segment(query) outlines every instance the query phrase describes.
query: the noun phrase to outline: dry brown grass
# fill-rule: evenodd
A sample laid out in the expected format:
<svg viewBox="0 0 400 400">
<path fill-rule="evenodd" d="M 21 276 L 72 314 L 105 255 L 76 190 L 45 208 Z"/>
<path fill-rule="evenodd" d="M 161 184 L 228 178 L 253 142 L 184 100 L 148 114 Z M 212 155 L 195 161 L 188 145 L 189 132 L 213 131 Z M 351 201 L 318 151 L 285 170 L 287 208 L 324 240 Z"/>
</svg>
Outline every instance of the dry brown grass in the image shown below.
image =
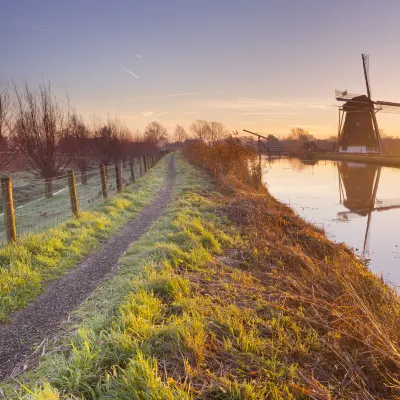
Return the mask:
<svg viewBox="0 0 400 400">
<path fill-rule="evenodd" d="M 265 189 L 255 191 L 254 184 L 257 180 L 252 172 L 257 172 L 256 157 L 250 149 L 242 147 L 236 139 L 230 138 L 225 141 L 209 146 L 200 143 L 186 149 L 185 154 L 193 162 L 204 167 L 214 175 L 225 197 L 217 199 L 221 205 L 220 212 L 234 222 L 246 239 L 243 246 L 231 250 L 230 257 L 264 285 L 269 307 L 283 313 L 305 328 L 310 328 L 317 332 L 321 347 L 305 354 L 290 354 L 290 362 L 294 362 L 299 366 L 297 372 L 306 386 L 298 387 L 299 393 L 317 399 L 337 398 L 350 399 L 400 399 L 400 331 L 399 327 L 400 303 L 397 293 L 369 271 L 346 246 L 331 243 L 323 232 L 301 219 L 289 208 L 276 201 Z"/>
</svg>

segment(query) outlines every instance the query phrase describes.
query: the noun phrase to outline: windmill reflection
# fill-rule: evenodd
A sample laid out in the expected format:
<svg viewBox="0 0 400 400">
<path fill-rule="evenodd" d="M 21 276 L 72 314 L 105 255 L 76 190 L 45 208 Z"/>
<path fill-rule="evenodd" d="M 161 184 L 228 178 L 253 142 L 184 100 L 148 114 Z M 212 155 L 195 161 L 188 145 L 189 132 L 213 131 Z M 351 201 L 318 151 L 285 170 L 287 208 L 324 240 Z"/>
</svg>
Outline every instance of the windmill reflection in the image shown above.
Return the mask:
<svg viewBox="0 0 400 400">
<path fill-rule="evenodd" d="M 396 208 L 400 208 L 400 204 L 385 205 L 384 202 L 377 199 L 377 194 L 382 167 L 378 165 L 341 161 L 337 163 L 338 170 L 340 203 L 344 205 L 349 211 L 339 212 L 338 217 L 347 220 L 353 216 L 367 216 L 367 221 L 364 239 L 362 258 L 364 259 L 368 257 L 369 239 L 369 235 L 371 224 L 371 216 L 373 211 L 382 211 Z"/>
</svg>

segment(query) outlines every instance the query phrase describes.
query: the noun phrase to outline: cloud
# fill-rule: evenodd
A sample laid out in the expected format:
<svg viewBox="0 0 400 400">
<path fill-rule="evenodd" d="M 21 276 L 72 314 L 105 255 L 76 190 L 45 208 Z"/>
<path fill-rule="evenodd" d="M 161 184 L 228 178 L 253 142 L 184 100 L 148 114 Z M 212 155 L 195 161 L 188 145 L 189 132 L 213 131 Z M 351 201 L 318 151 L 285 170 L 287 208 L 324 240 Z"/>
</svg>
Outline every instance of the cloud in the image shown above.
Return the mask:
<svg viewBox="0 0 400 400">
<path fill-rule="evenodd" d="M 244 112 L 246 113 L 242 113 L 242 115 L 294 115 L 297 113 L 291 112 Z"/>
<path fill-rule="evenodd" d="M 55 32 L 37 25 L 32 24 L 22 19 L 16 17 L 15 22 L 20 25 L 31 29 L 34 30 L 46 33 L 52 35 L 56 35 L 56 33 Z"/>
<path fill-rule="evenodd" d="M 141 57 L 141 55 L 139 54 L 135 54 L 136 57 L 140 59 Z"/>
<path fill-rule="evenodd" d="M 120 66 L 120 67 L 130 74 L 138 79 L 139 79 L 139 77 L 133 73 L 133 72 L 121 65 Z"/>
<path fill-rule="evenodd" d="M 219 109 L 228 109 L 240 111 L 240 110 L 247 111 L 243 114 L 250 115 L 276 115 L 283 114 L 281 115 L 293 114 L 299 110 L 310 109 L 330 110 L 332 108 L 327 105 L 315 102 L 299 102 L 294 100 L 281 102 L 245 97 L 237 97 L 236 100 L 210 100 L 203 104 L 204 106 Z"/>
<path fill-rule="evenodd" d="M 203 94 L 216 94 L 219 92 L 187 92 L 183 93 L 175 93 L 156 95 L 152 95 L 134 98 L 129 98 L 124 100 L 129 101 L 142 100 L 159 98 L 170 97 L 189 96 Z"/>
<path fill-rule="evenodd" d="M 158 116 L 167 115 L 168 113 L 168 111 L 159 112 L 149 111 L 145 111 L 147 112 L 143 112 L 142 115 L 143 117 Z"/>
<path fill-rule="evenodd" d="M 302 107 L 307 108 L 326 110 L 331 110 L 332 108 L 333 107 L 328 107 L 324 105 L 305 105 Z"/>
</svg>

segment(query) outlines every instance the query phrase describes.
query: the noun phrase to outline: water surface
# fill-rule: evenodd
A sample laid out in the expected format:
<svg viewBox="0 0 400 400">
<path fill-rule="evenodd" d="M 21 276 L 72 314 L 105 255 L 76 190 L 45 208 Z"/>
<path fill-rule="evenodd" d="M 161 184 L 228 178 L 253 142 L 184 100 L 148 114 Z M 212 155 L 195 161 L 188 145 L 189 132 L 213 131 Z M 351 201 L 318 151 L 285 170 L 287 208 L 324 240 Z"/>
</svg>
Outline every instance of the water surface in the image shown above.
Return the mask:
<svg viewBox="0 0 400 400">
<path fill-rule="evenodd" d="M 302 217 L 320 227 L 324 228 L 328 237 L 337 242 L 346 242 L 359 256 L 369 258 L 369 266 L 372 271 L 384 277 L 387 282 L 400 286 L 400 239 L 399 235 L 400 219 L 400 169 L 376 166 L 372 164 L 330 161 L 302 161 L 298 159 L 283 159 L 266 159 L 263 174 L 263 179 L 271 194 L 279 200 L 289 205 Z"/>
</svg>

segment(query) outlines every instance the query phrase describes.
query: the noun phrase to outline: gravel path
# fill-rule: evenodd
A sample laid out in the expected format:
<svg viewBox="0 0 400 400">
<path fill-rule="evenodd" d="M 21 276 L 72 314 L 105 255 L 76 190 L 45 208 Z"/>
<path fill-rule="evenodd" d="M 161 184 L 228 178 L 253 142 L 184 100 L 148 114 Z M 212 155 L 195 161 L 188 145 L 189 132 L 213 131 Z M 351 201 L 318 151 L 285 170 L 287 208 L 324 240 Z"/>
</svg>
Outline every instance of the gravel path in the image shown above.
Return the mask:
<svg viewBox="0 0 400 400">
<path fill-rule="evenodd" d="M 86 299 L 99 284 L 115 272 L 119 257 L 125 252 L 132 242 L 138 239 L 160 216 L 166 207 L 171 197 L 174 177 L 174 154 L 170 160 L 168 175 L 164 186 L 152 203 L 121 229 L 118 234 L 112 237 L 95 253 L 89 255 L 74 269 L 56 281 L 49 284 L 44 292 L 30 305 L 14 314 L 10 323 L 0 327 L 0 380 L 14 375 L 29 364 L 27 360 L 31 358 L 34 346 L 38 346 L 51 336 L 57 333 L 62 323 L 67 320 L 70 312 Z"/>
</svg>

